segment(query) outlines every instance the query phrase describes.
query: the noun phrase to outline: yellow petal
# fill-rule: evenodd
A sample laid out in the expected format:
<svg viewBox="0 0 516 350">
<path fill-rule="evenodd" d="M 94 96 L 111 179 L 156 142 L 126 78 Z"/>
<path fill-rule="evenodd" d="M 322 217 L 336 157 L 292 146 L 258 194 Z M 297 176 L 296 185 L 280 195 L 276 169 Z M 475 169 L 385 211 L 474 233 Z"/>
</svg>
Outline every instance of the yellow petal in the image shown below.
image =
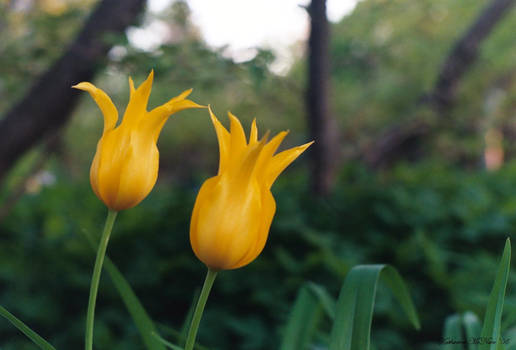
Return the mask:
<svg viewBox="0 0 516 350">
<path fill-rule="evenodd" d="M 154 74 L 152 69 L 150 73 L 144 82 L 133 92 L 134 86 L 131 89 L 131 93 L 130 100 L 126 109 L 122 122 L 121 126 L 126 127 L 133 127 L 137 125 L 138 121 L 142 119 L 145 116 L 148 100 L 151 92 L 153 79 Z M 132 85 L 130 79 L 130 86 Z"/>
<path fill-rule="evenodd" d="M 237 117 L 230 112 L 227 113 L 230 119 L 231 148 L 231 157 L 238 158 L 242 153 L 245 149 L 247 145 L 246 137 L 242 126 L 240 122 Z"/>
<path fill-rule="evenodd" d="M 235 186 L 236 186 L 238 182 L 241 186 L 249 182 L 252 178 L 253 173 L 256 168 L 258 159 L 267 142 L 269 133 L 268 131 L 258 143 L 253 146 L 249 147 L 243 159 L 239 168 L 235 169 L 236 173 L 230 175 L 234 176 Z"/>
<path fill-rule="evenodd" d="M 210 117 L 214 126 L 217 136 L 219 147 L 219 168 L 218 173 L 219 175 L 226 169 L 229 155 L 230 144 L 231 140 L 230 138 L 230 134 L 224 126 L 220 122 L 212 111 L 210 106 L 208 106 Z"/>
<path fill-rule="evenodd" d="M 258 256 L 263 250 L 265 246 L 270 228 L 276 209 L 276 204 L 271 192 L 267 189 L 262 193 L 263 203 L 262 214 L 260 218 L 260 227 L 254 245 L 242 259 L 233 265 L 233 269 L 239 268 L 244 266 L 255 260 Z"/>
<path fill-rule="evenodd" d="M 256 123 L 256 119 L 254 118 L 251 125 L 251 130 L 249 140 L 249 144 L 251 145 L 257 142 L 258 136 L 258 132 Z"/>
<path fill-rule="evenodd" d="M 127 79 L 129 80 L 130 92 L 130 97 L 134 94 L 135 90 L 134 83 L 133 79 L 130 77 Z"/>
<path fill-rule="evenodd" d="M 115 128 L 118 118 L 118 112 L 112 101 L 108 95 L 102 90 L 96 87 L 92 84 L 88 82 L 82 82 L 78 84 L 71 87 L 73 88 L 85 91 L 89 93 L 96 103 L 101 111 L 104 117 L 104 133 Z"/>
<path fill-rule="evenodd" d="M 147 133 L 152 134 L 155 141 L 157 140 L 162 129 L 167 119 L 173 114 L 186 109 L 195 108 L 207 108 L 190 100 L 184 99 L 190 94 L 193 89 L 189 89 L 160 106 L 155 108 L 147 114 L 149 115 L 141 120 L 140 123 Z"/>
<path fill-rule="evenodd" d="M 272 185 L 281 172 L 289 165 L 311 145 L 314 141 L 284 151 L 274 156 L 270 162 L 268 166 L 267 173 L 267 183 L 268 187 L 272 186 Z"/>
</svg>

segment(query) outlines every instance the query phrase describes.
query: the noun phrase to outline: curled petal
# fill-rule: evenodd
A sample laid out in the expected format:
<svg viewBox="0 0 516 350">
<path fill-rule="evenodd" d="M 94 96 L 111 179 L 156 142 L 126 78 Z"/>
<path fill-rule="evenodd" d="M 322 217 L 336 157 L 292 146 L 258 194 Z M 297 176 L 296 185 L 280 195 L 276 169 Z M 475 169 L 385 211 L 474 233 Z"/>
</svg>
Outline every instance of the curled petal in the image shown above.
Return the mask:
<svg viewBox="0 0 516 350">
<path fill-rule="evenodd" d="M 210 107 L 208 107 L 209 109 L 210 116 L 216 132 L 219 146 L 219 168 L 218 173 L 219 175 L 227 168 L 231 139 L 230 133 L 227 130 L 220 122 L 216 117 L 212 111 Z"/>
<path fill-rule="evenodd" d="M 178 96 L 173 98 L 166 103 L 154 109 L 148 113 L 148 116 L 140 121 L 141 125 L 147 133 L 152 134 L 155 141 L 157 140 L 162 129 L 167 119 L 173 114 L 186 109 L 195 108 L 205 108 L 205 107 L 185 98 L 191 93 L 192 89 L 189 89 L 182 93 Z"/>
<path fill-rule="evenodd" d="M 92 84 L 88 82 L 82 82 L 71 87 L 73 88 L 85 91 L 89 93 L 96 103 L 101 111 L 104 117 L 104 134 L 109 131 L 115 128 L 118 118 L 118 112 L 112 101 L 108 95 L 102 90 L 97 88 Z"/>
<path fill-rule="evenodd" d="M 287 166 L 289 165 L 311 145 L 314 141 L 284 151 L 274 156 L 269 164 L 267 171 L 267 181 L 269 188 L 273 184 L 276 179 Z"/>
</svg>

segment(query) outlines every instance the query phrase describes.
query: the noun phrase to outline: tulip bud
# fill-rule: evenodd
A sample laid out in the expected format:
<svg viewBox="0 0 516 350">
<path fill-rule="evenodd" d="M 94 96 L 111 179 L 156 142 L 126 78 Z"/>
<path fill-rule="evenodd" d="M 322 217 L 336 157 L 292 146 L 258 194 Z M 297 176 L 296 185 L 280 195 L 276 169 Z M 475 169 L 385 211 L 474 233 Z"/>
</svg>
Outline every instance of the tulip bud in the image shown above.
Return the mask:
<svg viewBox="0 0 516 350">
<path fill-rule="evenodd" d="M 313 143 L 312 142 L 292 148 L 275 155 L 274 154 L 288 132 L 283 131 L 267 142 L 268 133 L 259 141 L 256 121 L 253 121 L 248 143 L 239 119 L 230 113 L 231 126 L 229 133 L 210 110 L 210 115 L 218 137 L 220 155 L 219 170 L 217 176 L 210 178 L 202 185 L 195 203 L 190 226 L 190 241 L 196 256 L 212 270 L 234 269 L 250 264 L 261 252 L 265 245 L 276 207 L 270 188 L 279 174 Z"/>
<path fill-rule="evenodd" d="M 90 180 L 92 188 L 97 197 L 111 210 L 118 211 L 134 207 L 148 195 L 156 183 L 159 165 L 159 153 L 156 143 L 160 133 L 166 121 L 171 114 L 186 109 L 203 107 L 185 98 L 193 91 L 188 90 L 164 104 L 147 112 L 147 103 L 150 95 L 153 79 L 153 70 L 145 81 L 135 90 L 133 80 L 129 77 L 130 93 L 130 99 L 122 121 L 117 127 L 118 113 L 116 108 L 107 94 L 90 83 L 82 82 L 72 87 L 88 92 L 97 104 L 104 116 L 104 128 L 102 136 L 98 142 L 96 152 L 90 170 Z"/>
</svg>

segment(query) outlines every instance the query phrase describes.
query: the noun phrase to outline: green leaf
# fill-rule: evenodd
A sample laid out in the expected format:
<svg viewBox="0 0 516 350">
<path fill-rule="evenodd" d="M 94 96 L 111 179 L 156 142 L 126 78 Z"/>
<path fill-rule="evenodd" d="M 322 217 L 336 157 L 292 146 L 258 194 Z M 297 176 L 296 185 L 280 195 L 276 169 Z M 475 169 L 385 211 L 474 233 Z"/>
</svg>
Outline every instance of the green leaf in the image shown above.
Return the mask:
<svg viewBox="0 0 516 350">
<path fill-rule="evenodd" d="M 108 273 L 115 287 L 120 295 L 138 330 L 142 338 L 142 340 L 147 350 L 166 350 L 166 348 L 162 342 L 152 335 L 154 333 L 158 333 L 156 328 L 153 322 L 129 284 L 122 274 L 107 255 L 104 262 L 104 268 Z M 93 249 L 95 249 L 94 239 L 85 231 L 83 229 L 83 232 Z"/>
<path fill-rule="evenodd" d="M 186 316 L 180 331 L 178 338 L 179 342 L 184 343 L 186 339 L 193 316 L 197 302 L 199 298 L 200 292 L 200 288 L 195 290 L 193 298 Z"/>
<path fill-rule="evenodd" d="M 380 275 L 400 303 L 407 316 L 416 329 L 420 328 L 418 316 L 407 289 L 399 273 L 392 267 L 388 265 L 359 265 L 351 269 L 344 282 L 338 299 L 335 319 L 330 338 L 330 350 L 370 350 L 370 339 L 372 318 L 377 286 Z"/>
<path fill-rule="evenodd" d="M 481 334 L 481 326 L 480 321 L 476 315 L 470 311 L 466 311 L 462 316 L 462 320 L 463 326 L 465 331 L 466 339 L 470 340 L 479 338 Z M 469 350 L 478 350 L 478 345 L 470 341 L 467 348 Z"/>
<path fill-rule="evenodd" d="M 501 341 L 501 321 L 507 283 L 510 269 L 511 251 L 510 239 L 507 238 L 505 246 L 494 283 L 489 299 L 485 314 L 483 326 L 481 334 L 482 339 L 488 340 L 481 343 L 478 350 L 499 350 L 504 348 L 504 347 Z M 490 344 L 492 342 L 495 344 Z"/>
<path fill-rule="evenodd" d="M 106 256 L 105 258 L 104 267 L 109 274 L 127 309 L 132 317 L 145 345 L 148 350 L 165 350 L 164 345 L 151 334 L 157 333 L 156 327 L 148 314 L 130 286 L 113 262 Z"/>
<path fill-rule="evenodd" d="M 459 343 L 454 343 L 451 341 L 465 341 L 462 329 L 461 320 L 461 316 L 457 314 L 452 315 L 447 317 L 445 321 L 444 330 L 444 341 L 445 345 L 443 350 L 464 350 L 463 344 Z"/>
<path fill-rule="evenodd" d="M 280 350 L 302 350 L 307 349 L 314 333 L 318 322 L 321 316 L 321 304 L 314 296 L 307 286 L 303 285 L 299 290 L 296 300 L 290 314 L 280 348 Z"/>
<path fill-rule="evenodd" d="M 23 333 L 31 340 L 43 350 L 57 350 L 53 346 L 46 341 L 40 336 L 12 314 L 7 310 L 4 307 L 0 306 L 0 315 L 6 319 Z"/>
<path fill-rule="evenodd" d="M 478 318 L 472 311 L 468 311 L 461 315 L 456 314 L 446 317 L 443 335 L 445 342 L 443 350 L 478 350 L 478 345 L 474 343 L 473 339 L 479 339 L 481 331 L 481 326 Z M 446 342 L 451 340 L 458 342 L 465 342 L 463 343 L 458 343 Z"/>
<path fill-rule="evenodd" d="M 165 346 L 173 350 L 184 350 L 182 347 L 175 345 L 171 343 L 163 338 L 158 334 L 154 332 L 153 331 L 152 335 Z"/>
<path fill-rule="evenodd" d="M 312 282 L 308 282 L 306 286 L 307 286 L 308 290 L 312 292 L 316 298 L 320 303 L 327 315 L 331 320 L 335 320 L 335 315 L 336 303 L 333 297 L 329 294 L 325 288 L 319 285 Z"/>
</svg>

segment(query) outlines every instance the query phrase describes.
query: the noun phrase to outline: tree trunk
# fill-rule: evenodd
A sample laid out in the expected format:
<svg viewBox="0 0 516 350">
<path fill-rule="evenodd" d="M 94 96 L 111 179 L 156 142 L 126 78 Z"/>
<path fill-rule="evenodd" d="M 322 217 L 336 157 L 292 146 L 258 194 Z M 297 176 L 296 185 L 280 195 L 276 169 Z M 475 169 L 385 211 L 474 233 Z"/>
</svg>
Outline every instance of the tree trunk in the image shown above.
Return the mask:
<svg viewBox="0 0 516 350">
<path fill-rule="evenodd" d="M 427 106 L 435 112 L 436 116 L 444 116 L 450 110 L 453 105 L 456 90 L 461 80 L 477 59 L 480 46 L 501 20 L 511 9 L 515 5 L 516 0 L 494 0 L 486 6 L 466 32 L 455 44 L 442 65 L 435 84 L 432 90 L 419 99 L 421 106 Z M 366 151 L 365 160 L 372 167 L 387 166 L 397 159 L 403 157 L 410 143 L 413 147 L 415 142 L 430 132 L 432 128 L 419 118 L 415 117 L 411 122 L 400 124 L 392 127 L 385 133 Z"/>
<path fill-rule="evenodd" d="M 21 100 L 11 109 L 5 115 L 0 122 L 0 182 L 8 171 L 25 152 L 62 127 L 67 122 L 80 94 L 70 86 L 79 82 L 92 80 L 95 72 L 100 66 L 99 64 L 106 55 L 111 46 L 104 40 L 105 34 L 121 33 L 133 22 L 144 7 L 145 0 L 102 0 L 95 9 L 76 38 L 67 50 L 36 82 Z"/>
<path fill-rule="evenodd" d="M 339 148 L 337 124 L 330 111 L 329 102 L 329 87 L 330 83 L 329 76 L 330 65 L 329 58 L 329 27 L 326 12 L 326 0 L 312 0 L 308 10 L 311 20 L 311 28 L 308 46 L 308 83 L 306 100 L 310 133 L 315 142 L 310 153 L 312 158 L 311 181 L 312 190 L 319 195 L 326 195 L 331 191 L 336 173 Z"/>
</svg>

